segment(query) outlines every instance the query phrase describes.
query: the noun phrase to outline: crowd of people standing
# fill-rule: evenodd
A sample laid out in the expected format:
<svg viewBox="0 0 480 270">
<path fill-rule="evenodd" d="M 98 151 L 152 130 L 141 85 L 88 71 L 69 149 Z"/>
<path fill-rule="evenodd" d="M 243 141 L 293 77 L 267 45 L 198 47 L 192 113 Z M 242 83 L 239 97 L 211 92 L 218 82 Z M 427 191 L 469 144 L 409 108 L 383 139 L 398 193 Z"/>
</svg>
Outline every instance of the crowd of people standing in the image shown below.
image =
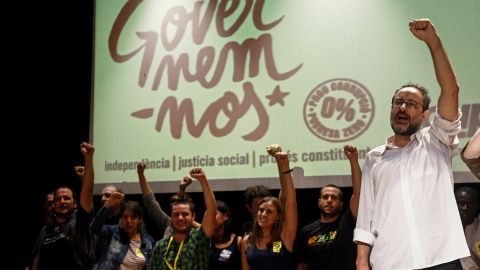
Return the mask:
<svg viewBox="0 0 480 270">
<path fill-rule="evenodd" d="M 453 68 L 433 24 L 427 18 L 410 22 L 410 30 L 415 37 L 425 42 L 431 53 L 440 90 L 437 111 L 430 127 L 421 129 L 421 124 L 428 118 L 430 98 L 427 89 L 416 84 L 404 85 L 393 94 L 390 121 L 394 135 L 386 139 L 386 143 L 369 152 L 362 169 L 358 162 L 358 152 L 354 146 L 344 145 L 344 154 L 349 159 L 353 191 L 347 207 L 342 189 L 334 185 L 327 185 L 320 190 L 318 198 L 319 219 L 299 228 L 297 198 L 288 155 L 276 144 L 267 146 L 267 151 L 276 161 L 280 190 L 276 197 L 265 186 L 248 187 L 245 192 L 245 204 L 253 219 L 244 225 L 240 233 L 233 229 L 234 214 L 225 202 L 216 199 L 203 168 L 192 168 L 180 182 L 179 191 L 171 199 L 168 205 L 160 205 L 150 188 L 145 174 L 146 164 L 138 163 L 137 171 L 143 202 L 130 200 L 118 187 L 106 186 L 102 192 L 102 207 L 95 213 L 93 199 L 94 171 L 92 162 L 95 148 L 87 143 L 82 143 L 79 148 L 85 159 L 84 166 L 76 168 L 82 184 L 79 196 L 70 187 L 60 187 L 47 197 L 46 209 L 48 220 L 39 232 L 33 250 L 32 269 L 244 269 L 478 269 L 480 265 L 479 197 L 475 190 L 464 188 L 453 191 L 452 160 L 458 147 L 461 113 L 458 107 L 459 88 Z M 478 130 L 462 151 L 461 158 L 479 180 L 480 136 Z M 196 202 L 185 191 L 193 180 L 199 181 L 204 199 Z M 148 214 L 163 237 L 154 240 L 143 221 Z M 194 207 L 201 202 L 206 208 L 199 221 Z"/>
</svg>

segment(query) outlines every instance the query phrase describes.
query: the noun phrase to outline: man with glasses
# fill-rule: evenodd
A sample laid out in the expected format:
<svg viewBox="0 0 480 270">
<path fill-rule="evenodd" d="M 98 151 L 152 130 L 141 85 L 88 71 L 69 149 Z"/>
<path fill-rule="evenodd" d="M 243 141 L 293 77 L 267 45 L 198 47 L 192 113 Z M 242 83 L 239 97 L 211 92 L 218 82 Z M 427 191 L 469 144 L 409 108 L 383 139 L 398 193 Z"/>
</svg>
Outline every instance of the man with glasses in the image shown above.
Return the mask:
<svg viewBox="0 0 480 270">
<path fill-rule="evenodd" d="M 107 251 L 110 239 L 106 239 L 102 238 L 95 234 L 93 234 L 94 243 L 95 259 L 95 264 L 100 259 L 103 252 Z M 120 186 L 114 185 L 106 185 L 102 190 L 100 200 L 100 204 L 102 208 L 106 205 L 113 193 L 118 192 L 124 194 L 123 190 Z M 105 222 L 106 225 L 122 225 L 121 219 L 119 214 L 125 204 L 123 200 L 120 204 L 116 204 L 113 209 L 110 213 Z M 82 166 L 75 166 L 74 169 L 75 173 L 79 178 L 81 185 L 83 185 L 85 168 Z"/>
<path fill-rule="evenodd" d="M 430 100 L 427 89 L 414 84 L 405 85 L 396 91 L 392 99 L 390 122 L 394 135 L 388 138 L 385 144 L 374 149 L 368 153 L 363 166 L 359 209 L 354 237 L 357 247 L 357 269 L 369 269 L 369 264 L 374 269 L 462 269 L 459 259 L 470 255 L 465 239 L 453 191 L 452 158 L 456 152 L 459 142 L 457 136 L 461 129 L 460 121 L 461 113 L 458 108 L 458 98 L 459 88 L 454 70 L 433 24 L 427 18 L 410 22 L 410 30 L 415 37 L 427 44 L 432 57 L 437 79 L 441 89 L 434 118 L 430 127 L 421 129 L 421 125 L 428 117 Z"/>
</svg>

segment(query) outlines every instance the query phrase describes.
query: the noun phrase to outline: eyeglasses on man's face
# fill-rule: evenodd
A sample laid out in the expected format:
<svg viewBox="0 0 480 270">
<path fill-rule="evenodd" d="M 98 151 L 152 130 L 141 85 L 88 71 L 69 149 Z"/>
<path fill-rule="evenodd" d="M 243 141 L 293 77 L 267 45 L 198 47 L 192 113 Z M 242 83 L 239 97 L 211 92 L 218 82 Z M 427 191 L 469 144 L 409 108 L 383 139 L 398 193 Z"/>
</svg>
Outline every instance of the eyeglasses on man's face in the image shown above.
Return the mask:
<svg viewBox="0 0 480 270">
<path fill-rule="evenodd" d="M 397 99 L 395 100 L 394 100 L 392 105 L 397 108 L 399 108 L 405 104 L 407 108 L 411 109 L 415 109 L 422 105 L 419 103 L 413 100 L 409 101 L 405 101 L 401 99 Z"/>
</svg>

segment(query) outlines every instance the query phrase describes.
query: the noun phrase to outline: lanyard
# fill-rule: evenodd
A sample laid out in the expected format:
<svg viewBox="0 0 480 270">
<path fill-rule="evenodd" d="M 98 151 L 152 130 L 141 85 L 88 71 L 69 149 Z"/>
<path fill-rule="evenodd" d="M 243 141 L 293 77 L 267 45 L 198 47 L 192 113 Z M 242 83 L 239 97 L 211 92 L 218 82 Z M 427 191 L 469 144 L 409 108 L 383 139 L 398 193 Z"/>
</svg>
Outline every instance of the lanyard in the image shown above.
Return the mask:
<svg viewBox="0 0 480 270">
<path fill-rule="evenodd" d="M 169 241 L 165 255 L 165 261 L 167 265 L 169 268 L 170 269 L 176 270 L 177 268 L 176 266 L 178 258 L 182 249 L 182 248 L 185 238 L 183 239 L 181 243 L 174 262 L 174 266 L 172 269 L 172 266 L 168 263 L 167 258 L 168 251 L 170 247 L 171 243 L 173 239 L 173 233 Z"/>
</svg>

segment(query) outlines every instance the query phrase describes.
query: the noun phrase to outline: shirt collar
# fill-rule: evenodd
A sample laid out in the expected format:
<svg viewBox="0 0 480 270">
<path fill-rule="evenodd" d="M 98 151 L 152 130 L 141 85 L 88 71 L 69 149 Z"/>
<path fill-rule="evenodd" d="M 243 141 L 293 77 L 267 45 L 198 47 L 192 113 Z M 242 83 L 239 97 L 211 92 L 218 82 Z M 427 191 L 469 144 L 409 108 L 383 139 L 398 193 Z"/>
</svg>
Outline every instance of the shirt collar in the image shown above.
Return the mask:
<svg viewBox="0 0 480 270">
<path fill-rule="evenodd" d="M 391 136 L 386 139 L 386 140 L 385 144 L 381 146 L 380 151 L 380 155 L 383 155 L 387 149 L 388 148 L 393 148 L 389 146 L 392 141 L 393 141 L 394 135 Z M 421 141 L 422 135 L 422 131 L 423 127 L 416 132 L 416 133 L 411 135 L 410 137 L 411 141 L 410 142 L 406 147 L 414 140 Z M 396 147 L 394 148 L 398 148 L 400 147 Z"/>
<path fill-rule="evenodd" d="M 189 241 L 187 240 L 191 237 L 191 233 L 192 233 L 194 229 L 193 226 L 187 234 L 185 238 L 185 241 Z M 170 237 L 174 236 L 174 232 L 175 233 L 173 230 L 167 238 L 166 238 L 167 240 L 171 238 Z M 175 243 L 177 242 L 175 241 L 174 241 Z"/>
</svg>

